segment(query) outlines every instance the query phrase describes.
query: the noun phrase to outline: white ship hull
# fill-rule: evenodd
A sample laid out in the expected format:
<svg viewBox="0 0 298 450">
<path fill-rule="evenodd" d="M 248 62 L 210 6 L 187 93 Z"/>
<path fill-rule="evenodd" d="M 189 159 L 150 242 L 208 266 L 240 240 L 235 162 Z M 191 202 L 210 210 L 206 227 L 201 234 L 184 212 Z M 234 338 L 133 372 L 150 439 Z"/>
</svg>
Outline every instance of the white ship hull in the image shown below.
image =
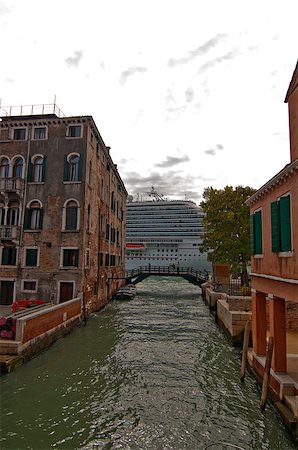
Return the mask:
<svg viewBox="0 0 298 450">
<path fill-rule="evenodd" d="M 206 270 L 211 272 L 211 264 L 207 259 L 207 254 L 200 252 L 199 248 L 202 238 L 204 232 L 203 227 L 203 214 L 200 208 L 192 202 L 188 201 L 149 201 L 147 202 L 132 202 L 127 204 L 126 213 L 126 270 L 130 270 L 144 266 L 153 266 L 168 267 L 174 265 L 177 267 L 187 267 L 202 271 Z"/>
</svg>

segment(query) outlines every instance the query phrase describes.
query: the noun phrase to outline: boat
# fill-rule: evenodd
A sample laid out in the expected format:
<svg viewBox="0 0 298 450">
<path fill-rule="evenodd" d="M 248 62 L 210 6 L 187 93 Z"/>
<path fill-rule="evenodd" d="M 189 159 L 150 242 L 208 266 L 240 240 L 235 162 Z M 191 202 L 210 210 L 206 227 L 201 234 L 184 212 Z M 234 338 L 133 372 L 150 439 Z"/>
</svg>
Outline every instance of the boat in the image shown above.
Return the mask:
<svg viewBox="0 0 298 450">
<path fill-rule="evenodd" d="M 134 285 L 130 284 L 120 288 L 113 296 L 113 298 L 117 300 L 132 299 L 136 294 L 136 288 Z"/>
<path fill-rule="evenodd" d="M 128 201 L 126 205 L 126 271 L 131 271 L 140 267 L 145 266 L 192 268 L 197 271 L 211 272 L 211 264 L 207 259 L 207 253 L 201 252 L 200 247 L 204 233 L 203 220 L 204 214 L 201 208 L 192 201 L 188 200 L 167 200 L 153 188 L 148 193 L 148 201 L 133 201 L 133 196 L 128 196 Z"/>
</svg>

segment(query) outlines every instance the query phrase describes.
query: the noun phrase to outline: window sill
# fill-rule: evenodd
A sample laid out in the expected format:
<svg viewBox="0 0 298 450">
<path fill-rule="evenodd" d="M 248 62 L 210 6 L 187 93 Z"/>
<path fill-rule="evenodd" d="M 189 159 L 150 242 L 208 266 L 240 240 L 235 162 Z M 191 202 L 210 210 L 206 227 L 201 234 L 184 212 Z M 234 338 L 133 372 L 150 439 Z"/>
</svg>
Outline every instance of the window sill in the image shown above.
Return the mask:
<svg viewBox="0 0 298 450">
<path fill-rule="evenodd" d="M 288 251 L 284 252 L 281 252 L 277 253 L 278 257 L 292 257 L 294 256 L 294 252 L 292 251 Z"/>
<path fill-rule="evenodd" d="M 80 230 L 61 230 L 62 233 L 79 233 Z"/>
<path fill-rule="evenodd" d="M 39 233 L 43 230 L 41 229 L 25 229 L 24 232 L 27 233 Z"/>
<path fill-rule="evenodd" d="M 44 181 L 38 181 L 40 182 L 36 181 L 28 181 L 28 184 L 31 185 L 43 185 L 44 183 Z"/>
<path fill-rule="evenodd" d="M 62 270 L 78 270 L 78 267 L 76 266 L 63 266 L 59 268 Z"/>
<path fill-rule="evenodd" d="M 36 265 L 37 266 L 21 266 L 21 268 L 26 270 L 29 269 L 35 269 L 40 267 Z"/>
<path fill-rule="evenodd" d="M 256 259 L 263 259 L 264 255 L 262 254 L 256 254 L 252 256 Z"/>
<path fill-rule="evenodd" d="M 79 181 L 65 181 L 64 179 L 63 184 L 67 184 L 65 185 L 70 184 L 80 184 L 83 182 Z"/>
<path fill-rule="evenodd" d="M 1 264 L 1 267 L 4 268 L 9 268 L 7 269 L 11 268 L 15 268 L 18 266 L 16 265 L 5 265 Z"/>
</svg>

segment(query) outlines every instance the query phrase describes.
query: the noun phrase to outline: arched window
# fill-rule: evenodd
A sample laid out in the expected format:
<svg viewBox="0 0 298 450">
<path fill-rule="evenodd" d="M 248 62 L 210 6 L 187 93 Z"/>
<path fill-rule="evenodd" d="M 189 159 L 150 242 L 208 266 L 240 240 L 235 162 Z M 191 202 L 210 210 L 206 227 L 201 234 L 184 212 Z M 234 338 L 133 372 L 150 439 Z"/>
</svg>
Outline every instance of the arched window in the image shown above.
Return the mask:
<svg viewBox="0 0 298 450">
<path fill-rule="evenodd" d="M 19 206 L 18 202 L 14 202 L 10 203 L 8 208 L 7 213 L 6 225 L 11 226 L 17 226 L 19 222 Z"/>
<path fill-rule="evenodd" d="M 43 180 L 43 164 L 44 162 L 42 157 L 36 157 L 33 162 L 33 177 L 32 177 L 34 182 L 42 182 Z"/>
<path fill-rule="evenodd" d="M 25 213 L 24 228 L 28 230 L 38 230 L 42 229 L 43 217 L 43 210 L 41 204 L 38 200 L 33 200 L 26 209 Z"/>
<path fill-rule="evenodd" d="M 22 178 L 23 172 L 23 165 L 24 163 L 22 158 L 19 157 L 15 159 L 13 166 L 13 177 L 16 178 Z"/>
<path fill-rule="evenodd" d="M 65 208 L 65 230 L 76 230 L 79 228 L 78 225 L 79 213 L 78 215 L 79 208 L 78 203 L 74 200 L 70 200 L 66 203 Z"/>
<path fill-rule="evenodd" d="M 0 178 L 8 178 L 9 176 L 9 160 L 6 158 L 2 158 L 0 162 Z"/>
<path fill-rule="evenodd" d="M 69 181 L 74 182 L 81 181 L 81 159 L 80 155 L 76 154 L 72 154 L 65 157 L 64 176 L 64 181 Z"/>
</svg>

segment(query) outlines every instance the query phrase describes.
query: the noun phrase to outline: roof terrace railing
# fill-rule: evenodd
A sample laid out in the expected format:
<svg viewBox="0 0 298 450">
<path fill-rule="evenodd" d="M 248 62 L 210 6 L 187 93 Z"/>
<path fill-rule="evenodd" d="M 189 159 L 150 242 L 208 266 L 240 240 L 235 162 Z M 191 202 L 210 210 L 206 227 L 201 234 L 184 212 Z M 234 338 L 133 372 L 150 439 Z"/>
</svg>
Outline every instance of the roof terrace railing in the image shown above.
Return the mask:
<svg viewBox="0 0 298 450">
<path fill-rule="evenodd" d="M 31 105 L 9 106 L 0 106 L 0 117 L 20 116 L 37 115 L 43 115 L 54 114 L 58 117 L 65 117 L 65 115 L 55 103 L 51 104 L 39 104 Z"/>
</svg>

